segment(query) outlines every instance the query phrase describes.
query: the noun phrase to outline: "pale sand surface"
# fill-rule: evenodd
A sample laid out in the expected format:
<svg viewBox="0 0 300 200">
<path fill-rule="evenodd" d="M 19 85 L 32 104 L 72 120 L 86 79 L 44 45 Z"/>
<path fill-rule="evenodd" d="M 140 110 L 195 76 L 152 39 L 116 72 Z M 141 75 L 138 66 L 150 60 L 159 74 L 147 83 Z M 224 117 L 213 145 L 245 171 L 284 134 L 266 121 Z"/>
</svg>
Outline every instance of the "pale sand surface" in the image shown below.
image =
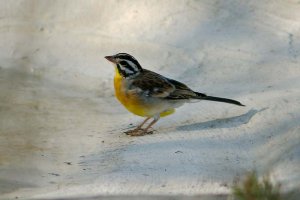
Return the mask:
<svg viewBox="0 0 300 200">
<path fill-rule="evenodd" d="M 0 1 L 0 199 L 40 199 L 89 197 L 93 199 L 131 198 L 125 195 L 145 195 L 132 198 L 151 198 L 146 195 L 157 195 L 164 199 L 181 199 L 173 195 L 201 195 L 206 198 L 226 198 L 213 195 L 228 194 L 233 181 L 255 168 L 260 176 L 269 174 L 273 181 L 281 182 L 283 191 L 296 191 L 300 186 L 300 7 L 299 1 L 244 1 L 156 1 L 137 1 Z M 161 119 L 155 127 L 155 134 L 142 137 L 129 137 L 122 132 L 143 120 L 127 112 L 114 97 L 112 83 L 114 68 L 102 57 L 119 52 L 127 52 L 135 56 L 143 66 L 185 83 L 195 90 L 212 95 L 236 99 L 248 106 L 244 107 L 212 102 L 199 102 L 183 106 L 172 116 Z M 106 194 L 118 196 L 105 198 Z"/>
</svg>

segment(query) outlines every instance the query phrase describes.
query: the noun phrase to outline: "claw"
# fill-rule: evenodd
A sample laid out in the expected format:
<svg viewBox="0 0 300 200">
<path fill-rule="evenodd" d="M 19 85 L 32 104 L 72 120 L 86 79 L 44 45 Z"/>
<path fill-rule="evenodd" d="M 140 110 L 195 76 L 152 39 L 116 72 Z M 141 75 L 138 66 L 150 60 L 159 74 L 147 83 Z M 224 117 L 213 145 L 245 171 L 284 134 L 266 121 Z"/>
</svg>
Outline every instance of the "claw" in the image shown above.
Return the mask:
<svg viewBox="0 0 300 200">
<path fill-rule="evenodd" d="M 135 136 L 143 136 L 149 134 L 153 134 L 153 131 L 148 131 L 145 129 L 141 129 L 142 128 L 138 129 L 135 129 L 124 132 L 126 135 Z"/>
</svg>

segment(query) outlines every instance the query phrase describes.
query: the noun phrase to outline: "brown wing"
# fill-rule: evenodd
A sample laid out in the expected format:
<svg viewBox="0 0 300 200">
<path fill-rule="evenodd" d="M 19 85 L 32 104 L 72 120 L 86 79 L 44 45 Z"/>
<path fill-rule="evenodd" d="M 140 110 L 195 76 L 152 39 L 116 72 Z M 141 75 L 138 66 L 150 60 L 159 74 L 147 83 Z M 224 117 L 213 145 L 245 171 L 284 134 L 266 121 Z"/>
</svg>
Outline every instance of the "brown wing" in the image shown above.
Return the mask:
<svg viewBox="0 0 300 200">
<path fill-rule="evenodd" d="M 149 70 L 144 69 L 142 73 L 132 82 L 132 86 L 136 87 L 141 89 L 146 96 L 158 97 L 163 98 L 167 97 L 175 90 L 175 86 L 169 82 L 167 78 L 163 77 L 163 76 Z"/>
<path fill-rule="evenodd" d="M 201 93 L 195 92 L 187 86 L 184 84 L 178 81 L 172 79 L 168 79 L 169 82 L 175 86 L 175 90 L 166 98 L 171 99 L 175 99 L 173 100 L 180 99 L 186 99 L 197 98 L 202 97 L 207 95 Z"/>
<path fill-rule="evenodd" d="M 196 93 L 187 86 L 184 84 L 175 80 L 171 79 L 169 79 L 163 76 L 149 70 L 144 69 L 143 73 L 142 73 L 132 82 L 132 86 L 137 87 L 141 89 L 145 95 L 154 97 L 170 99 L 176 100 L 185 99 L 195 98 L 197 97 L 206 96 L 205 94 L 197 93 Z"/>
</svg>

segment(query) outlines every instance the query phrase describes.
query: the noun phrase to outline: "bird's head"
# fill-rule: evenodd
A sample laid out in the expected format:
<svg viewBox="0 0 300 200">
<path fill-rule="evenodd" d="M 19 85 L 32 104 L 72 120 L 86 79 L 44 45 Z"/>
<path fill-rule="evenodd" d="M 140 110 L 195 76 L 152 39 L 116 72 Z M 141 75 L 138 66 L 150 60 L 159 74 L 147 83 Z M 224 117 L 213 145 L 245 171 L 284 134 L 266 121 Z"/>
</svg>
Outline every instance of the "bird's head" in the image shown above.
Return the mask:
<svg viewBox="0 0 300 200">
<path fill-rule="evenodd" d="M 105 56 L 106 59 L 111 62 L 115 65 L 120 75 L 126 78 L 133 77 L 137 75 L 143 70 L 141 66 L 137 60 L 132 56 L 126 53 L 118 53 L 118 54 L 110 56 Z"/>
</svg>

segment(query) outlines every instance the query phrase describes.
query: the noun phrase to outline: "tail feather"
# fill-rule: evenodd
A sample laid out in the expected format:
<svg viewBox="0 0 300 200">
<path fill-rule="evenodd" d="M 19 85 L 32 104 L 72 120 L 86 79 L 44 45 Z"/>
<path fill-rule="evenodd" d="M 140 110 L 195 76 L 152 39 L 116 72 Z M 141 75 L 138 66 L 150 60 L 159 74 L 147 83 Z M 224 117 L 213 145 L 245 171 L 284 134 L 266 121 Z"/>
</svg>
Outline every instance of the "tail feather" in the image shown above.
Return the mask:
<svg viewBox="0 0 300 200">
<path fill-rule="evenodd" d="M 228 103 L 237 105 L 242 106 L 246 106 L 242 104 L 238 101 L 230 99 L 217 97 L 209 96 L 207 96 L 201 93 L 196 93 L 198 96 L 197 95 L 198 99 L 213 101 Z"/>
</svg>

